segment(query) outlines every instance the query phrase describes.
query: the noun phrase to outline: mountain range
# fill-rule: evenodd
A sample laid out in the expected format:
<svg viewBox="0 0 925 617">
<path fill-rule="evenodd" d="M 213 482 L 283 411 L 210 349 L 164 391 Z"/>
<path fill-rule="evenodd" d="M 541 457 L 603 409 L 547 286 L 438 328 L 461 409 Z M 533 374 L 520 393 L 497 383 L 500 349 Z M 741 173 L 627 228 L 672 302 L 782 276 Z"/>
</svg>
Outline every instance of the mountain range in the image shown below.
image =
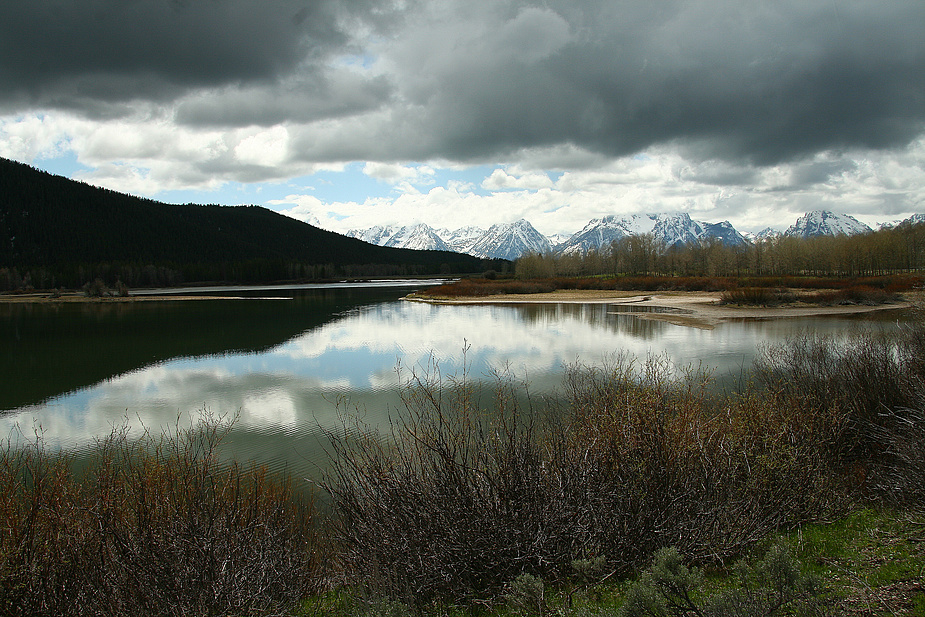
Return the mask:
<svg viewBox="0 0 925 617">
<path fill-rule="evenodd" d="M 715 223 L 695 221 L 686 213 L 637 214 L 621 218 L 613 214 L 592 220 L 580 230 L 568 237 L 546 237 L 536 230 L 527 220 L 521 219 L 513 223 L 492 225 L 487 231 L 473 226 L 455 230 L 433 228 L 425 224 L 388 227 L 378 226 L 363 230 L 351 230 L 345 235 L 382 246 L 423 249 L 448 250 L 485 258 L 515 259 L 526 253 L 582 254 L 608 246 L 615 241 L 635 235 L 650 234 L 667 246 L 683 246 L 707 240 L 719 241 L 729 246 L 741 246 L 753 241 L 775 236 L 807 238 L 822 235 L 851 235 L 873 231 L 870 227 L 847 215 L 822 210 L 806 213 L 783 233 L 769 228 L 757 234 L 747 235 L 739 232 L 727 221 Z M 914 215 L 909 222 L 925 219 L 925 215 Z"/>
</svg>

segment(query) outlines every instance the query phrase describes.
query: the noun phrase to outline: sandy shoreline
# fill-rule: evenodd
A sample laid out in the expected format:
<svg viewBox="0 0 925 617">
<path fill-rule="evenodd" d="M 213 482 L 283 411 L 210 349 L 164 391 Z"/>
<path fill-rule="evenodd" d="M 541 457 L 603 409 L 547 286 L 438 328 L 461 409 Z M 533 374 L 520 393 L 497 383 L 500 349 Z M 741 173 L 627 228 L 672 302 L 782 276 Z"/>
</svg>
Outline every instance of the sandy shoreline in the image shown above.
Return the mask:
<svg viewBox="0 0 925 617">
<path fill-rule="evenodd" d="M 534 303 L 609 304 L 613 306 L 612 314 L 631 314 L 640 319 L 655 320 L 704 329 L 711 329 L 724 321 L 740 319 L 772 319 L 794 317 L 855 314 L 910 308 L 914 303 L 909 301 L 873 306 L 855 305 L 841 306 L 822 306 L 798 303 L 777 307 L 762 307 L 723 305 L 719 303 L 721 292 L 668 292 L 644 293 L 625 291 L 591 290 L 558 290 L 553 292 L 530 294 L 506 294 L 482 297 L 452 298 L 433 298 L 411 294 L 404 300 L 436 304 L 530 304 Z M 77 293 L 67 293 L 57 297 L 47 292 L 23 294 L 0 294 L 0 304 L 58 303 L 110 304 L 142 302 L 246 299 L 250 298 L 228 296 L 184 295 L 144 295 L 90 297 Z M 664 312 L 632 312 L 631 307 L 663 308 Z M 907 298 L 915 296 L 917 305 L 921 305 L 924 298 L 922 292 L 906 293 Z M 621 310 L 621 305 L 625 305 L 627 310 Z"/>
<path fill-rule="evenodd" d="M 640 319 L 656 320 L 696 328 L 711 329 L 724 321 L 740 319 L 773 319 L 795 317 L 855 314 L 909 308 L 914 305 L 909 301 L 873 306 L 854 305 L 842 306 L 822 306 L 798 303 L 777 307 L 762 307 L 723 305 L 719 304 L 721 292 L 666 292 L 648 293 L 595 290 L 559 290 L 554 292 L 531 294 L 508 294 L 492 296 L 450 299 L 433 299 L 411 294 L 405 300 L 437 304 L 498 304 L 563 303 L 614 304 L 613 314 L 631 314 Z M 630 306 L 645 306 L 663 309 L 667 312 L 630 312 Z M 628 306 L 626 311 L 619 310 L 621 305 Z"/>
</svg>

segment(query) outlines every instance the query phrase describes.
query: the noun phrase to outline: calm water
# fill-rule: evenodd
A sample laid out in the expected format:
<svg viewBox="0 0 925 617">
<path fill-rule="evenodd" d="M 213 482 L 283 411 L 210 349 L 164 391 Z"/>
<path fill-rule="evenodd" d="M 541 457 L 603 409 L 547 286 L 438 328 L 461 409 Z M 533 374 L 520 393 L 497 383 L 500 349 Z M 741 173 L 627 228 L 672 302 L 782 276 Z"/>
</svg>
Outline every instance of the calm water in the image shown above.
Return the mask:
<svg viewBox="0 0 925 617">
<path fill-rule="evenodd" d="M 202 411 L 239 418 L 226 446 L 240 460 L 255 460 L 305 476 L 315 476 L 326 460 L 323 430 L 354 425 L 355 417 L 372 426 L 381 425 L 400 405 L 399 386 L 403 379 L 438 367 L 441 374 L 494 384 L 493 373 L 506 372 L 527 383 L 533 396 L 553 395 L 562 389 L 564 367 L 577 362 L 598 365 L 622 352 L 641 358 L 665 353 L 678 366 L 703 364 L 729 383 L 749 367 L 760 345 L 778 342 L 803 331 L 836 334 L 859 328 L 896 328 L 898 314 L 890 311 L 873 318 L 820 318 L 730 322 L 707 331 L 619 314 L 609 305 L 434 306 L 401 301 L 410 287 L 341 286 L 239 290 L 229 293 L 254 296 L 249 299 L 150 302 L 97 305 L 0 305 L 0 434 L 16 439 L 40 432 L 48 444 L 78 450 L 121 425 L 158 432 L 177 424 L 186 425 Z"/>
</svg>

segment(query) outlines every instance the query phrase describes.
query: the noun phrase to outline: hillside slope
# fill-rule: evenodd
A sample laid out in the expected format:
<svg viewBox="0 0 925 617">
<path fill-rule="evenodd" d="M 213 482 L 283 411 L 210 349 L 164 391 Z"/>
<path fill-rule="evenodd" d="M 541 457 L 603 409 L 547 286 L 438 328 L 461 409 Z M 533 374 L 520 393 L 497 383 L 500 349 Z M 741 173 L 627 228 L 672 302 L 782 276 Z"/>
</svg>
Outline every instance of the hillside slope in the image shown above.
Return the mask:
<svg viewBox="0 0 925 617">
<path fill-rule="evenodd" d="M 97 275 L 110 280 L 118 276 L 129 285 L 222 280 L 240 282 L 353 275 L 424 274 L 478 272 L 492 266 L 475 257 L 444 251 L 418 251 L 376 246 L 312 226 L 258 206 L 172 205 L 114 192 L 39 171 L 27 165 L 0 158 L 0 269 L 16 270 L 20 278 L 30 274 L 35 286 L 78 286 Z"/>
</svg>

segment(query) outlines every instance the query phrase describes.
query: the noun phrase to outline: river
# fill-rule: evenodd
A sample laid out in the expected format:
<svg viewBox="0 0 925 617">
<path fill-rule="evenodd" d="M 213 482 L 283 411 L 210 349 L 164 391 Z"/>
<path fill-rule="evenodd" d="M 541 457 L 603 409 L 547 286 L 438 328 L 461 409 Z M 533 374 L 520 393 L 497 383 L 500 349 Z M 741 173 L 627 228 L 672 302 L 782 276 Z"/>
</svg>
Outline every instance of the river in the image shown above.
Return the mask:
<svg viewBox="0 0 925 617">
<path fill-rule="evenodd" d="M 463 378 L 490 390 L 500 374 L 510 377 L 535 399 L 561 394 L 566 367 L 573 364 L 600 365 L 623 353 L 642 360 L 653 355 L 668 358 L 680 369 L 691 366 L 709 370 L 724 387 L 733 387 L 748 370 L 759 348 L 805 332 L 839 335 L 858 329 L 891 329 L 897 327 L 897 314 L 731 321 L 708 331 L 616 313 L 609 304 L 431 305 L 400 300 L 421 282 L 407 281 L 393 283 L 197 290 L 210 295 L 225 294 L 247 299 L 171 300 L 125 303 L 0 304 L 0 432 L 15 442 L 41 435 L 47 446 L 81 451 L 116 428 L 127 426 L 130 433 L 158 432 L 189 424 L 203 413 L 235 420 L 224 447 L 230 456 L 286 470 L 298 477 L 317 477 L 327 461 L 326 431 L 353 430 L 358 424 L 381 428 L 401 406 L 400 388 L 411 376 L 440 375 L 445 383 Z"/>
</svg>

